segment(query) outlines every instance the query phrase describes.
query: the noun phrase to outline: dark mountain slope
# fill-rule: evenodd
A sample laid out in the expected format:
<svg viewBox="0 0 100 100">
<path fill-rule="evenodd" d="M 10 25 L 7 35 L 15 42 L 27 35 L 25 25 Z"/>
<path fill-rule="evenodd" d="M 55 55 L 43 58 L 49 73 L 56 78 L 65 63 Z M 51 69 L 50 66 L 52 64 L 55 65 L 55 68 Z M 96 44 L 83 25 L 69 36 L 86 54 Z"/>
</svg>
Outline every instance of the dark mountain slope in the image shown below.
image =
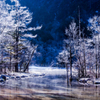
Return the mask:
<svg viewBox="0 0 100 100">
<path fill-rule="evenodd" d="M 29 25 L 32 26 L 43 25 L 43 28 L 40 30 L 32 33 L 34 34 L 38 34 L 38 35 L 37 39 L 33 40 L 29 40 L 34 43 L 39 44 L 38 50 L 41 54 L 41 56 L 37 56 L 37 54 L 35 59 L 34 57 L 35 63 L 42 65 L 40 64 L 50 64 L 55 58 L 58 54 L 59 52 L 62 48 L 63 44 L 63 40 L 65 37 L 64 35 L 65 29 L 74 18 L 77 23 L 78 26 L 78 19 L 79 10 L 80 8 L 81 24 L 82 29 L 84 26 L 85 28 L 86 29 L 87 25 L 87 21 L 89 17 L 91 17 L 96 14 L 99 15 L 100 15 L 100 0 L 19 0 L 20 2 L 23 6 L 27 6 L 32 13 L 33 11 L 33 19 L 31 24 Z M 88 31 L 86 30 L 85 31 L 86 36 L 88 36 L 90 35 Z M 6 1 L 9 2 L 9 0 Z"/>
</svg>

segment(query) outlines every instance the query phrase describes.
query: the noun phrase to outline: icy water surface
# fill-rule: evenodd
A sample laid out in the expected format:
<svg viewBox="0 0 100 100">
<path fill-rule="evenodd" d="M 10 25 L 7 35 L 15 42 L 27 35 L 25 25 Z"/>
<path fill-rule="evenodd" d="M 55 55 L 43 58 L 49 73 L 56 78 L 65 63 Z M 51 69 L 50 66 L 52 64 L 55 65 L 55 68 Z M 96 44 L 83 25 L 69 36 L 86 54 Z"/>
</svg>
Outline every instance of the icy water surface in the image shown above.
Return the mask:
<svg viewBox="0 0 100 100">
<path fill-rule="evenodd" d="M 13 99 L 14 100 L 100 100 L 100 88 L 98 84 L 98 86 L 91 84 L 80 84 L 79 82 L 75 81 L 70 84 L 69 87 L 67 86 L 66 71 L 64 68 L 59 68 L 43 67 L 39 67 L 31 66 L 29 72 L 31 73 L 12 73 L 12 76 L 8 77 L 8 79 L 5 83 L 1 83 L 1 89 L 0 94 L 5 96 L 9 96 L 10 95 L 11 97 L 14 96 Z M 23 97 L 23 99 L 15 98 L 16 97 Z M 76 69 L 73 74 L 77 73 Z M 26 98 L 28 99 L 25 99 Z"/>
</svg>

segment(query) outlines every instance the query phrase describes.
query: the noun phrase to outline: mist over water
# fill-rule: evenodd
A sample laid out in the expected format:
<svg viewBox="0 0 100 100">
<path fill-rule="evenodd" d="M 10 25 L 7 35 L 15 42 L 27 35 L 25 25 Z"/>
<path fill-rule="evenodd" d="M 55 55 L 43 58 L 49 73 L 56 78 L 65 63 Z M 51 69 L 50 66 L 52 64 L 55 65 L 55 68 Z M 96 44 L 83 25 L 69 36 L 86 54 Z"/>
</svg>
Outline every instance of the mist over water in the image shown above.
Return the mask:
<svg viewBox="0 0 100 100">
<path fill-rule="evenodd" d="M 50 67 L 42 67 L 30 66 L 29 72 L 35 77 L 30 81 L 38 84 L 41 84 L 40 87 L 42 86 L 42 88 L 47 89 L 57 89 L 57 86 L 63 86 L 63 87 L 67 85 L 66 82 L 66 69 L 64 68 Z"/>
<path fill-rule="evenodd" d="M 78 81 L 76 82 L 72 82 L 73 86 L 69 86 L 68 88 L 66 74 L 66 70 L 65 68 L 51 67 L 44 67 L 34 66 L 30 66 L 29 71 L 29 73 L 14 73 L 11 75 L 17 75 L 13 77 L 19 77 L 26 76 L 23 78 L 13 78 L 15 79 L 10 78 L 5 82 L 4 86 L 6 87 L 6 86 L 11 89 L 14 88 L 15 92 L 16 91 L 15 93 L 11 92 L 11 95 L 17 95 L 20 93 L 17 91 L 21 89 L 24 93 L 20 94 L 21 95 L 25 94 L 24 95 L 24 96 L 27 95 L 32 95 L 47 96 L 48 98 L 48 95 L 57 94 L 57 95 L 68 96 L 71 98 L 71 96 L 72 96 L 76 98 L 81 98 L 79 97 L 86 98 L 91 98 L 88 96 L 94 97 L 98 97 L 94 94 L 97 93 L 98 95 L 100 88 L 96 89 L 96 87 L 91 86 L 93 87 L 83 85 L 82 87 L 82 85 L 80 86 Z M 73 69 L 74 71 L 73 76 L 78 71 L 74 69 Z M 31 91 L 32 92 L 27 92 L 27 91 Z M 63 100 L 67 100 L 65 99 L 60 99 Z M 5 94 L 7 94 L 6 91 Z M 78 100 L 80 99 L 75 99 Z M 90 100 L 92 99 L 87 99 Z M 31 93 L 33 94 L 30 94 Z"/>
<path fill-rule="evenodd" d="M 65 90 L 65 87 L 67 87 L 66 71 L 66 69 L 65 68 L 49 67 L 30 66 L 29 71 L 29 73 L 11 73 L 14 75 L 19 76 L 17 77 L 26 76 L 25 78 L 19 78 L 9 79 L 6 84 L 13 87 L 18 87 L 23 89 L 24 88 L 29 88 L 34 90 L 35 89 L 39 89 L 39 90 L 43 89 L 54 90 L 60 90 L 58 91 L 63 90 Z"/>
</svg>

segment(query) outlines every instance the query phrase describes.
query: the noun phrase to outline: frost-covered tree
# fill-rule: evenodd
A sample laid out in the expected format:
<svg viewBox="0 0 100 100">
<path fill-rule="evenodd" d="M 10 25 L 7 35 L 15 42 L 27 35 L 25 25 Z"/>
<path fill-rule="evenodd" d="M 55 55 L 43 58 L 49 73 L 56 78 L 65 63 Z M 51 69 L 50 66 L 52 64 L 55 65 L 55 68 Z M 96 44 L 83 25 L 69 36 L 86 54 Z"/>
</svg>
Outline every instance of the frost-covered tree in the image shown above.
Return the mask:
<svg viewBox="0 0 100 100">
<path fill-rule="evenodd" d="M 77 37 L 77 31 L 78 27 L 76 25 L 75 21 L 72 21 L 70 25 L 69 24 L 69 28 L 66 28 L 65 32 L 65 36 L 66 34 L 68 37 L 68 39 L 63 41 L 65 41 L 65 47 L 68 51 L 69 52 L 69 56 L 70 62 L 69 60 L 70 64 L 70 77 L 72 80 L 72 65 L 73 61 L 72 63 L 73 56 L 74 50 L 73 52 L 75 45 L 75 44 Z"/>
<path fill-rule="evenodd" d="M 69 61 L 69 52 L 67 50 L 63 50 L 62 53 L 61 51 L 57 57 L 57 59 L 60 64 L 64 64 L 66 69 L 67 75 L 67 84 L 69 84 L 68 69 Z"/>
<path fill-rule="evenodd" d="M 95 69 L 94 71 L 95 67 L 95 63 L 96 65 L 95 61 L 96 62 L 94 50 L 94 46 L 93 39 L 87 39 L 87 42 L 85 44 L 86 48 L 85 46 L 86 50 L 86 65 L 88 66 L 87 70 L 88 68 L 88 73 L 87 73 L 89 76 L 93 75 L 91 76 L 95 76 Z"/>
<path fill-rule="evenodd" d="M 9 9 L 9 4 L 8 6 L 5 2 L 5 0 L 0 0 L 0 64 L 1 68 L 0 66 L 1 70 L 3 66 L 4 68 L 4 64 L 6 61 L 5 50 L 6 52 L 5 48 L 8 42 L 9 43 L 10 42 L 12 38 L 10 37 L 12 36 L 7 35 L 7 31 L 8 33 L 10 30 L 10 25 L 12 25 L 12 24 L 11 20 L 9 16 L 9 11 L 8 13 Z"/>
<path fill-rule="evenodd" d="M 92 30 L 93 36 L 92 35 L 93 39 L 93 42 L 92 43 L 94 47 L 94 51 L 95 57 L 94 55 L 95 60 L 95 64 L 96 74 L 96 78 L 98 78 L 99 71 L 100 61 L 100 16 L 94 16 L 91 18 L 89 18 L 88 23 L 89 21 L 88 28 L 91 32 Z"/>
<path fill-rule="evenodd" d="M 13 46 L 12 44 L 14 54 L 13 57 L 14 60 L 12 61 L 16 62 L 14 64 L 16 73 L 17 71 L 18 73 L 18 66 L 20 61 L 21 63 L 21 57 L 19 56 L 23 55 L 23 51 L 24 53 L 25 55 L 25 50 L 30 46 L 25 43 L 27 41 L 26 38 L 34 38 L 37 36 L 33 36 L 29 33 L 26 31 L 30 31 L 35 30 L 33 31 L 40 29 L 41 29 L 42 26 L 36 27 L 37 28 L 31 27 L 28 28 L 28 25 L 31 23 L 32 19 L 32 13 L 29 12 L 28 8 L 24 6 L 25 7 L 21 6 L 21 3 L 20 5 L 19 0 L 11 0 L 11 2 L 14 2 L 14 5 L 11 5 L 11 9 L 8 11 L 10 12 L 10 16 L 12 20 L 13 25 L 11 27 L 12 31 L 11 29 L 11 32 L 8 34 L 12 36 L 14 41 Z M 35 48 L 36 47 L 33 47 L 33 51 L 31 48 L 32 51 L 31 52 L 32 56 Z M 24 70 L 25 71 L 28 66 L 26 66 Z M 29 61 L 28 64 L 30 61 L 29 59 Z"/>
<path fill-rule="evenodd" d="M 29 27 L 27 26 L 31 23 L 32 19 L 32 13 L 30 13 L 27 7 L 23 7 L 19 2 L 19 0 L 12 0 L 10 1 L 14 4 L 10 5 L 5 3 L 5 0 L 0 0 L 0 37 L 2 37 L 1 41 L 0 39 L 1 44 L 0 46 L 1 46 L 0 50 L 4 52 L 5 55 L 6 53 L 6 58 L 8 58 L 8 60 L 5 60 L 10 63 L 10 68 L 11 70 L 11 65 L 15 66 L 15 68 L 14 68 L 17 73 L 18 71 L 18 66 L 20 66 L 20 67 L 24 65 L 24 70 L 25 72 L 27 68 L 28 70 L 28 67 L 32 58 L 33 54 L 35 51 L 37 46 L 31 46 L 30 41 L 29 43 L 28 38 L 34 39 L 37 35 L 34 36 L 30 34 L 30 31 L 34 30 L 35 31 L 39 29 L 41 29 L 42 26 L 39 26 L 35 28 L 36 27 Z M 1 58 L 3 58 L 2 55 Z M 24 60 L 22 59 L 23 57 L 24 59 Z M 1 53 L 3 56 L 2 52 Z"/>
<path fill-rule="evenodd" d="M 68 39 L 66 41 L 65 39 L 65 44 L 66 48 L 68 51 L 70 55 L 69 57 L 70 59 L 70 75 L 72 80 L 72 64 L 73 64 L 78 67 L 78 69 L 79 79 L 81 77 L 85 77 L 86 75 L 86 48 L 85 44 L 86 40 L 84 37 L 84 34 L 82 30 L 81 32 L 80 24 L 80 20 L 79 22 L 79 26 L 76 25 L 75 21 L 72 21 L 70 25 L 69 24 L 69 28 L 66 28 L 65 33 L 67 37 L 68 35 Z M 75 60 L 76 58 L 76 62 Z"/>
</svg>

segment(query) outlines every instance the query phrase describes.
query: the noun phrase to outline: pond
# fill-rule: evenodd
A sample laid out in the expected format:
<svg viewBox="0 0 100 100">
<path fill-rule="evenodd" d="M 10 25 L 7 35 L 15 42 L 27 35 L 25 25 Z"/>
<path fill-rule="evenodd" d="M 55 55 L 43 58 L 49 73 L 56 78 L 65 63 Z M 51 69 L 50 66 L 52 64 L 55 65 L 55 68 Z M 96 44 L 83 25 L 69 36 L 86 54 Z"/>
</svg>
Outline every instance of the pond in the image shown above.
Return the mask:
<svg viewBox="0 0 100 100">
<path fill-rule="evenodd" d="M 88 84 L 88 83 L 83 84 L 76 81 L 73 81 L 68 87 L 67 83 L 66 74 L 66 69 L 62 68 L 58 68 L 44 67 L 39 67 L 31 66 L 29 72 L 31 73 L 11 73 L 13 76 L 14 77 L 10 76 L 9 78 L 5 83 L 1 83 L 0 87 L 1 91 L 0 92 L 0 96 L 3 96 L 3 98 L 7 98 L 8 100 L 12 99 L 10 100 L 99 100 L 100 96 L 100 89 L 99 85 Z M 75 70 L 74 72 L 76 73 L 77 71 Z"/>
</svg>

